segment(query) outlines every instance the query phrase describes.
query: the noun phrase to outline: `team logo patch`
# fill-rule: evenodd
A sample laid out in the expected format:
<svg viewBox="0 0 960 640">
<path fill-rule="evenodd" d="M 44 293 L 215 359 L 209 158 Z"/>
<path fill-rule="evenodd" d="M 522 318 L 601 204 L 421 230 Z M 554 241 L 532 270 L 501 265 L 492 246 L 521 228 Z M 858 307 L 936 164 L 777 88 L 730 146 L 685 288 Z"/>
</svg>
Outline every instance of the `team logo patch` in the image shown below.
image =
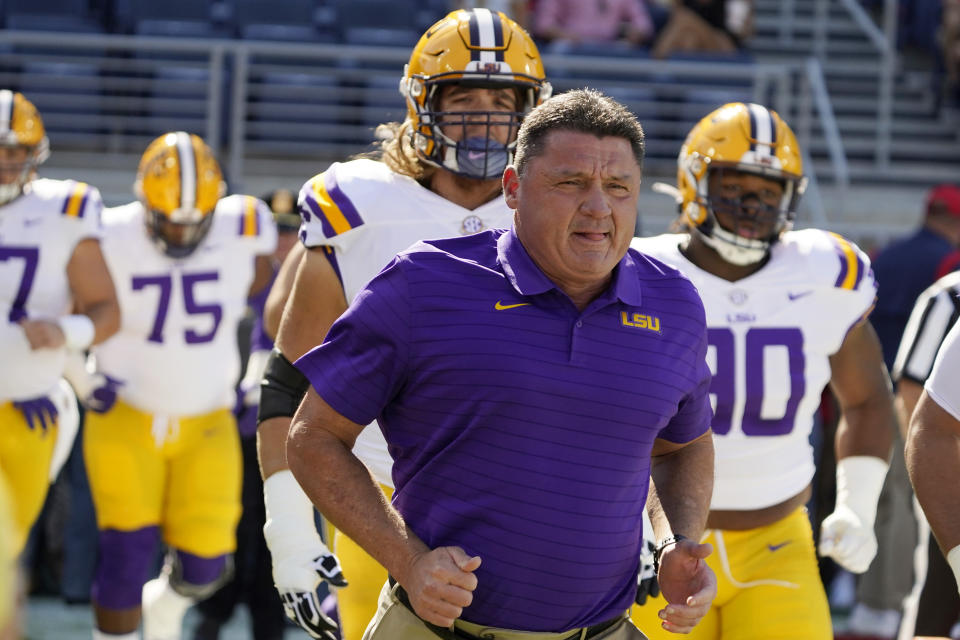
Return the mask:
<svg viewBox="0 0 960 640">
<path fill-rule="evenodd" d="M 624 311 L 620 311 L 621 326 L 649 330 L 662 335 L 660 319 L 658 317 L 637 313 L 629 314 Z"/>
<path fill-rule="evenodd" d="M 742 305 L 747 302 L 748 296 L 747 292 L 741 289 L 733 289 L 728 295 L 729 300 L 736 305 Z"/>
<path fill-rule="evenodd" d="M 466 235 L 474 234 L 484 230 L 485 226 L 483 220 L 479 217 L 475 215 L 469 215 L 463 219 L 461 226 L 461 234 Z"/>
</svg>

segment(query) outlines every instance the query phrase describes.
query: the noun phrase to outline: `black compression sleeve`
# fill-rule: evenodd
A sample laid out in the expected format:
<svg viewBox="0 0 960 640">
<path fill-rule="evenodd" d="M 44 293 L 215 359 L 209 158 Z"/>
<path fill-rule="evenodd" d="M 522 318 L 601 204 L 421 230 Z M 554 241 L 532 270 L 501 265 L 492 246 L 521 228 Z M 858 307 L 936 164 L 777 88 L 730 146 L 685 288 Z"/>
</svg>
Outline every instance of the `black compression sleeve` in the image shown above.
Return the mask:
<svg viewBox="0 0 960 640">
<path fill-rule="evenodd" d="M 273 417 L 292 417 L 296 411 L 310 384 L 308 379 L 275 347 L 271 353 L 266 366 L 261 384 L 261 395 L 257 418 L 258 424 Z"/>
</svg>

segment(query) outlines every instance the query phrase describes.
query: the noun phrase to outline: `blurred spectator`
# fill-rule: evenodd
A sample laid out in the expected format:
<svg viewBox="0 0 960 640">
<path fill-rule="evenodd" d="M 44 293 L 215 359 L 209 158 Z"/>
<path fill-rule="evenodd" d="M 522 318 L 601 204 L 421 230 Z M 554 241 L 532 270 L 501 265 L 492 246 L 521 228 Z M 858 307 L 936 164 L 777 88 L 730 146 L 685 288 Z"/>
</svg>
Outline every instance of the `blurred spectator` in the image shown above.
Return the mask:
<svg viewBox="0 0 960 640">
<path fill-rule="evenodd" d="M 529 29 L 528 19 L 529 7 L 527 0 L 452 0 L 450 3 L 450 10 L 480 8 L 486 8 L 492 11 L 497 11 L 502 12 L 526 29 Z"/>
<path fill-rule="evenodd" d="M 960 266 L 960 186 L 943 184 L 932 188 L 927 197 L 926 210 L 922 226 L 911 236 L 894 242 L 879 253 L 872 264 L 879 285 L 875 310 L 870 318 L 881 342 L 886 366 L 891 370 L 912 309 L 919 295 L 939 278 Z M 895 436 L 894 452 L 878 506 L 876 525 L 878 553 L 868 571 L 859 578 L 856 603 L 850 616 L 847 635 L 837 635 L 838 640 L 867 637 L 892 639 L 896 636 L 903 601 L 913 586 L 913 556 L 907 550 L 913 550 L 917 543 L 917 529 L 913 513 L 912 492 L 904 463 L 902 435 L 898 432 Z"/>
<path fill-rule="evenodd" d="M 926 208 L 922 225 L 914 234 L 893 242 L 878 254 L 873 266 L 879 285 L 877 305 L 870 319 L 883 346 L 884 359 L 888 369 L 892 368 L 897 349 L 911 310 L 920 293 L 939 278 L 960 266 L 960 185 L 942 184 L 933 188 L 927 195 Z"/>
<path fill-rule="evenodd" d="M 558 53 L 582 45 L 608 44 L 629 47 L 645 45 L 650 41 L 654 33 L 653 21 L 644 0 L 537 0 L 533 10 L 532 21 L 535 35 L 549 42 L 553 51 Z"/>
<path fill-rule="evenodd" d="M 732 53 L 738 51 L 742 45 L 742 41 L 752 33 L 752 20 L 753 8 L 751 0 L 675 0 L 670 17 L 657 39 L 652 52 L 653 57 L 665 58 L 675 53 L 692 53 L 705 52 Z"/>
<path fill-rule="evenodd" d="M 210 597 L 197 605 L 200 621 L 194 631 L 194 640 L 218 640 L 222 627 L 227 623 L 239 603 L 245 602 L 250 613 L 253 640 L 282 640 L 287 620 L 278 593 L 273 584 L 270 555 L 264 539 L 265 509 L 263 499 L 263 485 L 258 466 L 256 450 L 256 417 L 262 371 L 274 340 L 264 329 L 262 315 L 271 284 L 249 299 L 254 325 L 240 324 L 249 330 L 249 349 L 241 335 L 241 355 L 249 355 L 244 376 L 237 389 L 238 401 L 235 410 L 240 435 L 243 460 L 242 515 L 237 527 L 237 544 L 234 576 Z M 263 197 L 273 212 L 278 232 L 278 240 L 273 262 L 274 278 L 284 257 L 296 243 L 300 219 L 295 207 L 297 197 L 289 190 L 279 189 Z"/>
</svg>

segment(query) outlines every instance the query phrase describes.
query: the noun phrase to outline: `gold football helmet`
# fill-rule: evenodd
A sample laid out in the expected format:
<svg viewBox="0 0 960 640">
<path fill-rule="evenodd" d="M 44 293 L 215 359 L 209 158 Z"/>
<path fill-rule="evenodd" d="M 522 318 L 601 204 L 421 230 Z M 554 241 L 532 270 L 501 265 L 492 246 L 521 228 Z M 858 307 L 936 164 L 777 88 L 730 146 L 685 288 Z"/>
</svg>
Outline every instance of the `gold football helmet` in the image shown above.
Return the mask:
<svg viewBox="0 0 960 640">
<path fill-rule="evenodd" d="M 212 223 L 214 208 L 225 191 L 221 170 L 211 150 L 199 136 L 180 131 L 165 134 L 154 140 L 147 148 L 140 161 L 135 186 L 135 192 L 145 208 L 148 232 L 163 252 L 172 257 L 181 258 L 191 254 L 205 237 Z"/>
<path fill-rule="evenodd" d="M 803 174 L 801 153 L 794 133 L 776 112 L 757 104 L 729 103 L 705 116 L 689 133 L 679 153 L 677 186 L 681 197 L 681 214 L 694 233 L 700 233 L 704 241 L 729 262 L 740 265 L 752 264 L 762 260 L 781 234 L 792 226 L 799 200 L 805 189 L 807 180 Z M 732 171 L 755 174 L 783 182 L 783 195 L 776 207 L 753 201 L 747 206 L 743 205 L 753 193 L 731 201 L 710 192 L 709 177 L 717 171 Z M 771 216 L 775 218 L 770 235 L 764 238 L 749 238 L 738 234 L 736 228 L 726 229 L 717 221 L 716 212 L 722 208 L 738 221 L 748 217 Z"/>
<path fill-rule="evenodd" d="M 512 161 L 516 132 L 525 113 L 551 96 L 552 88 L 546 80 L 540 55 L 531 37 L 515 22 L 502 13 L 481 9 L 454 11 L 428 29 L 415 46 L 400 83 L 400 91 L 408 104 L 408 120 L 414 124 L 411 133 L 413 145 L 425 162 L 471 178 L 484 179 L 499 177 L 504 167 Z M 474 111 L 455 113 L 438 111 L 439 87 L 450 84 L 464 84 L 484 88 L 514 88 L 518 94 L 517 112 Z M 465 133 L 459 142 L 444 134 L 439 125 L 466 127 L 468 121 L 473 125 L 486 122 L 486 136 L 468 138 Z M 499 143 L 490 132 L 493 126 L 510 126 L 507 144 Z"/>
<path fill-rule="evenodd" d="M 49 154 L 49 145 L 44 126 L 39 113 L 33 104 L 20 93 L 9 90 L 0 90 L 0 206 L 20 196 L 26 183 L 30 181 L 37 166 L 46 160 Z"/>
</svg>

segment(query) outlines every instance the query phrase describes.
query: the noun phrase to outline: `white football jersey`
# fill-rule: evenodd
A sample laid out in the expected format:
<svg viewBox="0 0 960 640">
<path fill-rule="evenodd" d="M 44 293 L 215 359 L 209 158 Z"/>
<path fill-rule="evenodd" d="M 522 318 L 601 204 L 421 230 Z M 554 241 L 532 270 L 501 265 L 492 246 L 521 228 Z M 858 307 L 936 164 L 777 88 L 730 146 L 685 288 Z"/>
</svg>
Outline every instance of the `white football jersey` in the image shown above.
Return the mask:
<svg viewBox="0 0 960 640">
<path fill-rule="evenodd" d="M 733 283 L 703 271 L 687 260 L 678 249 L 684 235 L 669 235 L 633 240 L 631 247 L 678 267 L 697 287 L 706 308 L 709 347 L 707 357 L 712 372 L 711 399 L 714 409 L 713 429 L 716 456 L 712 510 L 753 510 L 775 505 L 801 492 L 814 475 L 814 460 L 809 438 L 823 389 L 832 376 L 828 358 L 839 350 L 849 330 L 869 313 L 875 300 L 876 285 L 868 258 L 858 247 L 837 235 L 818 230 L 788 231 L 773 248 L 768 263 L 755 273 Z"/>
<path fill-rule="evenodd" d="M 255 274 L 255 256 L 273 253 L 278 235 L 268 206 L 251 196 L 233 195 L 218 201 L 210 231 L 195 251 L 181 260 L 167 257 L 148 236 L 144 209 L 139 202 L 105 210 L 103 250 L 114 281 L 121 310 L 121 327 L 118 333 L 93 349 L 99 371 L 122 381 L 118 394 L 124 401 L 145 412 L 171 417 L 199 415 L 234 404 L 233 388 L 240 370 L 236 328 L 245 311 L 248 293 Z"/>
<path fill-rule="evenodd" d="M 412 178 L 395 173 L 382 163 L 366 158 L 343 163 L 334 163 L 323 173 L 309 180 L 300 191 L 298 206 L 302 219 L 300 239 L 308 247 L 324 246 L 331 250 L 343 284 L 346 300 L 351 301 L 360 289 L 399 253 L 420 240 L 466 235 L 492 228 L 510 228 L 513 214 L 501 196 L 473 210 L 461 207 L 424 187 Z M 373 473 L 379 482 L 392 487 L 392 460 L 379 427 L 374 424 L 361 432 L 353 451 Z"/>
<path fill-rule="evenodd" d="M 81 182 L 39 179 L 28 183 L 22 196 L 0 207 L 0 316 L 4 325 L 0 337 L 4 366 L 0 367 L 0 402 L 27 399 L 51 393 L 56 387 L 65 366 L 66 348 L 31 350 L 22 329 L 16 323 L 21 319 L 54 319 L 71 312 L 72 301 L 66 269 L 78 243 L 85 238 L 100 239 L 101 195 L 96 188 Z"/>
</svg>

